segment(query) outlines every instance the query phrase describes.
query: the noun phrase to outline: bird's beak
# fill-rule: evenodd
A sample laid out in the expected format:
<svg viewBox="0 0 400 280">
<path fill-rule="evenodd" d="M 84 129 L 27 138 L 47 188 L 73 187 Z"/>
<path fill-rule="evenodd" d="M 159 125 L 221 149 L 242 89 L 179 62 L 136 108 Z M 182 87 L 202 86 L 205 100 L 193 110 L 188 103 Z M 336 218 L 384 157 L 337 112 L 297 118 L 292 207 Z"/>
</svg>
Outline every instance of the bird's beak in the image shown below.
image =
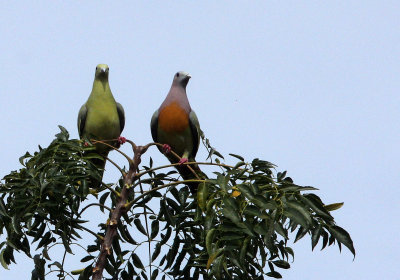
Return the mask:
<svg viewBox="0 0 400 280">
<path fill-rule="evenodd" d="M 103 68 L 100 68 L 100 72 L 103 73 L 105 73 L 107 69 L 105 67 L 101 67 Z"/>
<path fill-rule="evenodd" d="M 188 79 L 192 78 L 191 77 L 191 75 L 189 74 L 187 74 Z"/>
</svg>

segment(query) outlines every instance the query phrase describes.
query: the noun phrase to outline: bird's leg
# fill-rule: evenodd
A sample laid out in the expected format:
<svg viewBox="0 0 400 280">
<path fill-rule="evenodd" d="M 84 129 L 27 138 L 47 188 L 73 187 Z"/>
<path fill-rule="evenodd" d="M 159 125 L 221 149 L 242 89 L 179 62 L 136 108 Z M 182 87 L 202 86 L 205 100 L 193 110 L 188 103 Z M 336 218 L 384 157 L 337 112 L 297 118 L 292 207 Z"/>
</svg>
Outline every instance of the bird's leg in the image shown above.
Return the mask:
<svg viewBox="0 0 400 280">
<path fill-rule="evenodd" d="M 187 162 L 188 162 L 188 158 L 183 157 L 179 160 L 179 164 L 181 164 L 181 165 Z"/>
<path fill-rule="evenodd" d="M 171 152 L 171 148 L 168 144 L 164 144 L 162 148 L 165 154 L 167 154 Z"/>
<path fill-rule="evenodd" d="M 117 140 L 120 145 L 121 143 L 121 145 L 125 143 L 126 142 L 126 138 L 121 136 L 119 136 Z"/>
<path fill-rule="evenodd" d="M 180 161 L 179 159 L 179 164 L 181 165 L 188 162 L 189 152 L 187 151 L 185 151 L 181 157 Z"/>
</svg>

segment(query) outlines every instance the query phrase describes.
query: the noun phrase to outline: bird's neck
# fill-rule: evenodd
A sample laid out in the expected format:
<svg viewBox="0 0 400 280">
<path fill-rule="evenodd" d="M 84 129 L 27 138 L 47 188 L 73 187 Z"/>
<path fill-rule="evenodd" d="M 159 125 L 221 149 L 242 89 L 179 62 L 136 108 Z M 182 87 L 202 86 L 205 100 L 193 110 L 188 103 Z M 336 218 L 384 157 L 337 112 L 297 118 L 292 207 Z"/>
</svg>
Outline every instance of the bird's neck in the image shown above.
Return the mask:
<svg viewBox="0 0 400 280">
<path fill-rule="evenodd" d="M 172 103 L 175 103 L 180 105 L 181 107 L 186 108 L 190 111 L 190 106 L 189 101 L 187 97 L 186 92 L 185 90 L 177 90 L 173 88 L 171 88 L 171 89 L 164 101 L 161 107 L 169 105 Z"/>
<path fill-rule="evenodd" d="M 110 90 L 109 84 L 107 79 L 95 79 L 93 83 L 93 92 L 109 92 Z"/>
</svg>

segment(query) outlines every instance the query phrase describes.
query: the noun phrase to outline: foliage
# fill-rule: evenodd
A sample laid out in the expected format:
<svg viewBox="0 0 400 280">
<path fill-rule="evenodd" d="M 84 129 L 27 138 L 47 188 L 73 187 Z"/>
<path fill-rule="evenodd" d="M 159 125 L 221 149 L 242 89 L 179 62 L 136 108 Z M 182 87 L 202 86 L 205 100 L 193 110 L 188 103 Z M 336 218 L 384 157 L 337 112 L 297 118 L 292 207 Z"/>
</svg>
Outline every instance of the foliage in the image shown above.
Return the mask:
<svg viewBox="0 0 400 280">
<path fill-rule="evenodd" d="M 296 185 L 286 172 L 275 172 L 275 165 L 257 158 L 248 163 L 240 156 L 231 154 L 238 162 L 233 167 L 217 160 L 198 164 L 211 166 L 215 169 L 209 179 L 201 180 L 197 196 L 191 196 L 188 188 L 179 179 L 177 172 L 166 167 L 154 167 L 151 158 L 148 166 L 135 172 L 140 160 L 140 155 L 146 151 L 147 146 L 132 158 L 129 172 L 122 170 L 122 177 L 117 184 L 104 184 L 102 189 L 90 189 L 90 181 L 100 179 L 100 172 L 89 160 L 100 157 L 94 153 L 92 147 L 87 147 L 78 140 L 69 140 L 68 132 L 60 126 L 61 131 L 47 148 L 41 148 L 33 155 L 27 153 L 19 160 L 24 167 L 5 176 L 0 186 L 0 235 L 6 235 L 7 239 L 0 244 L 0 262 L 6 269 L 14 260 L 14 251 L 21 251 L 31 258 L 31 245 L 36 244 L 32 279 L 45 279 L 47 262 L 48 273 L 57 273 L 57 278 L 94 279 L 104 265 L 108 279 L 210 279 L 263 279 L 267 277 L 282 278 L 279 269 L 288 269 L 295 253 L 288 245 L 289 238 L 294 234 L 294 242 L 306 236 L 310 236 L 312 249 L 322 240 L 322 249 L 335 243 L 340 247 L 344 245 L 355 255 L 353 243 L 349 234 L 342 228 L 336 225 L 330 211 L 340 208 L 341 204 L 325 205 L 313 191 L 318 190 L 312 187 Z M 74 253 L 70 245 L 76 243 L 86 247 L 86 254 L 81 260 L 87 267 L 67 272 L 64 265 L 65 255 Z M 110 218 L 95 229 L 86 227 L 90 217 L 84 218 L 85 210 L 91 207 L 99 207 L 100 211 L 107 211 Z M 48 251 L 55 245 L 63 246 L 65 253 L 62 260 L 51 260 Z M 211 156 L 223 158 L 204 137 L 203 141 Z M 94 236 L 95 240 L 92 245 L 81 238 L 82 230 Z M 145 258 L 138 248 L 144 246 L 148 249 L 148 263 L 144 263 Z M 106 256 L 104 264 L 100 261 L 102 253 Z M 114 237 L 106 233 L 115 230 Z M 108 241 L 113 245 L 107 248 Z"/>
</svg>

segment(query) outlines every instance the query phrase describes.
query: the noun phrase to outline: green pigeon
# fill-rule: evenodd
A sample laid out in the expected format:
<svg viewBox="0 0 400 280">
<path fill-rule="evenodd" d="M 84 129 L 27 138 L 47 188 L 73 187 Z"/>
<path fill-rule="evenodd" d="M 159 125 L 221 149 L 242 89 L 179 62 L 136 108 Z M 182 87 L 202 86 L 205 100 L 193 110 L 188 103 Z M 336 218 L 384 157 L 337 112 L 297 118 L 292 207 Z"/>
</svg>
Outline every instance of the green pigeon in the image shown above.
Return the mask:
<svg viewBox="0 0 400 280">
<path fill-rule="evenodd" d="M 154 113 L 151 120 L 151 131 L 153 140 L 158 143 L 164 144 L 163 148 L 158 147 L 161 152 L 165 154 L 168 159 L 171 163 L 181 163 L 176 168 L 184 180 L 193 179 L 197 179 L 195 175 L 183 162 L 195 162 L 195 158 L 199 147 L 200 135 L 201 132 L 199 122 L 195 112 L 191 108 L 186 92 L 186 87 L 191 77 L 188 73 L 181 71 L 175 74 L 170 91 L 161 105 Z M 194 182 L 188 184 L 192 194 L 196 194 L 198 187 L 198 183 Z M 205 176 L 196 164 L 191 166 L 201 178 Z M 181 157 L 180 161 L 170 153 L 169 150 L 173 151 Z"/>
<path fill-rule="evenodd" d="M 91 93 L 85 104 L 80 109 L 77 122 L 79 135 L 81 139 L 108 140 L 115 140 L 106 142 L 115 147 L 119 147 L 120 143 L 120 136 L 125 124 L 125 119 L 124 110 L 121 104 L 116 102 L 113 96 L 110 88 L 108 79 L 109 73 L 109 67 L 105 64 L 99 64 L 96 68 L 95 77 Z M 92 161 L 98 168 L 102 170 L 101 177 L 104 170 L 107 155 L 112 148 L 100 143 L 95 143 L 96 150 L 105 160 L 93 159 Z M 101 182 L 98 182 L 96 187 L 100 186 Z"/>
</svg>

